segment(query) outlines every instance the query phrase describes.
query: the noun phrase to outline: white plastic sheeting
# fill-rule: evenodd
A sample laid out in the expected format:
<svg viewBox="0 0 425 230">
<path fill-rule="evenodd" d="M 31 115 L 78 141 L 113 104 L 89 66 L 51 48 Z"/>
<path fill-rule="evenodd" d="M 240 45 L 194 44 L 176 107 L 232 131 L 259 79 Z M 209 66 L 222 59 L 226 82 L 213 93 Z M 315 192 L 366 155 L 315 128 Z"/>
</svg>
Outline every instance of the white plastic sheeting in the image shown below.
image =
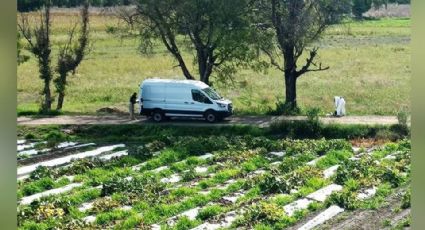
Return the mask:
<svg viewBox="0 0 425 230">
<path fill-rule="evenodd" d="M 61 142 L 63 143 L 59 143 L 57 147 L 58 148 L 64 148 L 77 145 L 79 143 L 73 142 Z"/>
<path fill-rule="evenodd" d="M 17 145 L 21 145 L 25 143 L 27 141 L 25 140 L 17 140 Z"/>
<path fill-rule="evenodd" d="M 372 188 L 367 189 L 360 193 L 358 193 L 357 198 L 357 199 L 362 200 L 367 199 L 375 195 L 377 190 L 376 187 L 372 187 Z"/>
<path fill-rule="evenodd" d="M 57 194 L 64 193 L 71 190 L 76 187 L 79 187 L 83 185 L 82 183 L 72 183 L 74 184 L 69 184 L 63 187 L 45 191 L 43 192 L 31 195 L 32 196 L 23 197 L 20 202 L 21 205 L 25 205 L 29 204 L 33 201 L 46 196 L 53 195 Z"/>
<path fill-rule="evenodd" d="M 174 174 L 172 175 L 168 178 L 162 178 L 160 181 L 163 183 L 175 183 L 179 182 L 182 178 L 177 174 Z"/>
<path fill-rule="evenodd" d="M 32 149 L 28 149 L 30 150 L 25 150 L 18 152 L 17 156 L 18 155 L 19 156 L 23 156 L 27 155 L 25 156 L 35 155 L 39 153 L 42 153 L 50 151 L 50 149 L 44 149 L 40 150 Z"/>
<path fill-rule="evenodd" d="M 322 202 L 324 202 L 328 196 L 329 196 L 334 192 L 342 190 L 344 188 L 340 185 L 334 184 L 331 184 L 312 193 L 307 196 L 307 198 Z"/>
<path fill-rule="evenodd" d="M 289 204 L 284 206 L 284 210 L 287 215 L 290 216 L 294 215 L 295 212 L 300 210 L 308 208 L 308 205 L 314 202 L 313 201 L 305 198 L 304 198 L 297 200 Z"/>
<path fill-rule="evenodd" d="M 208 159 L 213 157 L 213 154 L 209 153 L 207 153 L 207 154 L 199 156 L 198 157 L 198 158 L 203 160 Z"/>
<path fill-rule="evenodd" d="M 17 172 L 18 176 L 21 176 L 32 172 L 35 171 L 38 166 L 42 166 L 51 167 L 58 166 L 69 163 L 74 159 L 79 159 L 96 156 L 108 151 L 111 151 L 116 148 L 121 147 L 125 147 L 125 145 L 123 144 L 118 144 L 116 145 L 106 146 L 93 150 L 75 154 L 63 157 L 50 160 L 41 162 L 34 164 L 18 168 Z"/>
<path fill-rule="evenodd" d="M 344 211 L 344 209 L 339 207 L 340 206 L 332 205 L 327 209 L 319 214 L 315 217 L 302 226 L 303 227 L 298 228 L 298 230 L 310 230 L 325 222 L 329 220 L 340 213 Z"/>
<path fill-rule="evenodd" d="M 128 155 L 128 151 L 126 150 L 122 150 L 124 151 L 119 151 L 114 153 L 102 156 L 99 157 L 100 160 L 106 161 L 110 160 L 115 157 L 127 156 Z"/>
<path fill-rule="evenodd" d="M 330 167 L 329 168 L 324 170 L 323 173 L 325 179 L 332 177 L 337 171 L 337 170 L 339 167 L 339 165 L 335 165 Z"/>
</svg>

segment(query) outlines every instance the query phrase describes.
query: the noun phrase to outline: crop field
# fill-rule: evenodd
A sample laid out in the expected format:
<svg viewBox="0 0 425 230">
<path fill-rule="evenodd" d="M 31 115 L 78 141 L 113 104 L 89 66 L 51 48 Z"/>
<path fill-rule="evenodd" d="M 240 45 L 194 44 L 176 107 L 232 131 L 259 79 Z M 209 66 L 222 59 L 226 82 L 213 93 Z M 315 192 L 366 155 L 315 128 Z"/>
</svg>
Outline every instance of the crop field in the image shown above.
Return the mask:
<svg viewBox="0 0 425 230">
<path fill-rule="evenodd" d="M 343 229 L 356 226 L 356 222 L 349 219 L 359 217 L 365 211 L 378 211 L 383 219 L 371 217 L 357 221 L 369 223 L 371 229 L 401 229 L 410 224 L 410 140 L 365 144 L 361 144 L 339 139 L 295 140 L 287 138 L 244 135 L 223 136 L 219 135 L 203 136 L 187 136 L 165 135 L 155 140 L 141 142 L 129 141 L 93 141 L 88 137 L 76 138 L 71 129 L 63 128 L 63 132 L 71 133 L 64 139 L 54 132 L 46 132 L 45 139 L 20 127 L 17 146 L 18 152 L 18 224 L 20 229 L 222 229 Z"/>
<path fill-rule="evenodd" d="M 385 19 L 360 21 L 346 21 L 342 24 L 331 26 L 317 44 L 320 48 L 318 61 L 331 67 L 328 71 L 307 73 L 298 80 L 298 101 L 302 109 L 320 107 L 323 113 L 333 112 L 333 95 L 343 95 L 347 102 L 347 114 L 365 115 L 380 114 L 395 114 L 402 108 L 409 111 L 410 79 L 410 33 L 410 19 L 402 18 Z M 94 114 L 99 109 L 105 107 L 114 107 L 126 111 L 128 98 L 132 92 L 137 92 L 139 83 L 145 79 L 153 77 L 182 78 L 181 72 L 172 58 L 159 41 L 154 44 L 154 52 L 148 55 L 139 53 L 139 38 L 135 36 L 121 36 L 117 31 L 124 23 L 111 16 L 94 12 L 90 19 L 90 52 L 77 70 L 76 74 L 70 77 L 63 110 L 66 114 Z M 232 100 L 237 114 L 264 114 L 274 109 L 277 102 L 284 100 L 284 88 L 283 73 L 271 67 L 265 72 L 255 72 L 250 69 L 239 69 L 232 79 L 224 83 L 213 79 L 213 85 L 221 95 Z M 18 114 L 36 112 L 39 106 L 42 83 L 38 76 L 37 63 L 35 58 L 31 56 L 30 60 L 18 66 L 17 72 L 18 98 Z M 68 31 L 78 19 L 77 14 L 72 11 L 53 11 L 52 21 L 53 67 L 56 66 L 58 47 L 66 41 Z M 185 50 L 184 55 L 190 65 L 192 61 L 189 51 Z M 36 19 L 37 13 L 29 13 L 32 19 Z"/>
</svg>

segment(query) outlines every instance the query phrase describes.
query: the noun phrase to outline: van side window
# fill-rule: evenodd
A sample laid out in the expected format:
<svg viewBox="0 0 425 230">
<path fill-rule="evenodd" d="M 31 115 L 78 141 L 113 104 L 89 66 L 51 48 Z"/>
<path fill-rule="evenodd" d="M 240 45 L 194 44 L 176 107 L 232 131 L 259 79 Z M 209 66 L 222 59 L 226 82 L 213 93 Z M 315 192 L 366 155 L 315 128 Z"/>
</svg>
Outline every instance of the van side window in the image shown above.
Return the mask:
<svg viewBox="0 0 425 230">
<path fill-rule="evenodd" d="M 208 104 L 212 104 L 212 102 L 203 94 L 198 90 L 194 89 L 191 90 L 192 94 L 192 99 L 195 101 Z"/>
</svg>

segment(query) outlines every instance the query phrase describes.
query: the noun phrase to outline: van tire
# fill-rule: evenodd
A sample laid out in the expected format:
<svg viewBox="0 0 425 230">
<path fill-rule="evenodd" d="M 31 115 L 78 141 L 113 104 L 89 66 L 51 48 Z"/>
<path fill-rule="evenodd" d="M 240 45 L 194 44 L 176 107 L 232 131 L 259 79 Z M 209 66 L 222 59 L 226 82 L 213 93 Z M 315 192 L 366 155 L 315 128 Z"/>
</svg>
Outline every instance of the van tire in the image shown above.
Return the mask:
<svg viewBox="0 0 425 230">
<path fill-rule="evenodd" d="M 212 123 L 216 122 L 218 118 L 215 112 L 211 110 L 209 110 L 205 112 L 204 116 L 205 120 L 211 123 Z"/>
<path fill-rule="evenodd" d="M 164 120 L 164 114 L 161 110 L 157 109 L 156 111 L 155 109 L 152 113 L 152 119 L 156 122 L 160 122 Z"/>
</svg>

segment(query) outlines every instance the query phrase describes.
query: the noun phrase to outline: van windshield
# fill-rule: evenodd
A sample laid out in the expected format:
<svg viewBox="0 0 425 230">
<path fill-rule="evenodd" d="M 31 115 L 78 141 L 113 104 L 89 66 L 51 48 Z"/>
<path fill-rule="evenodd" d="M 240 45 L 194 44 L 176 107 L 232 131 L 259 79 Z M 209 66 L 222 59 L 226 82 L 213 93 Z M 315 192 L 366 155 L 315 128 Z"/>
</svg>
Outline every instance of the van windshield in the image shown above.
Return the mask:
<svg viewBox="0 0 425 230">
<path fill-rule="evenodd" d="M 205 88 L 201 90 L 204 91 L 210 98 L 214 100 L 218 100 L 222 98 L 219 94 L 209 87 Z"/>
</svg>

